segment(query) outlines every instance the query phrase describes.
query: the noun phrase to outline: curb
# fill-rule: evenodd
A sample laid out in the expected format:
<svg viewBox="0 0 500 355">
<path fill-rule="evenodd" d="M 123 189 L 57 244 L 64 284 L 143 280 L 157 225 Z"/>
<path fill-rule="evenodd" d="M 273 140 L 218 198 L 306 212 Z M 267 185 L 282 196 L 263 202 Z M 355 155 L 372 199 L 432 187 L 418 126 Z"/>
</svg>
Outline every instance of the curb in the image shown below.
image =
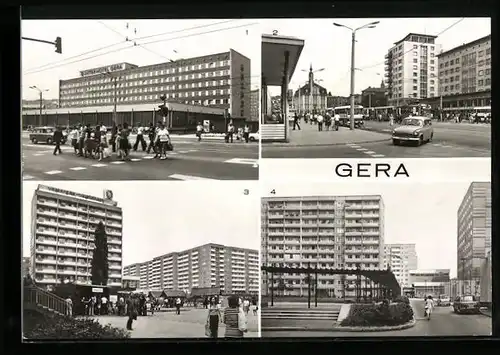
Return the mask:
<svg viewBox="0 0 500 355">
<path fill-rule="evenodd" d="M 334 332 L 381 332 L 388 331 L 403 330 L 411 328 L 416 325 L 416 319 L 413 320 L 405 324 L 396 326 L 374 327 L 355 327 L 335 326 L 331 328 L 322 327 L 318 328 L 312 327 L 261 327 L 261 332 L 270 331 L 306 331 L 321 332 L 325 331 Z"/>
<path fill-rule="evenodd" d="M 481 310 L 480 309 L 480 313 L 485 316 L 492 318 L 492 314 L 490 314 Z"/>
<path fill-rule="evenodd" d="M 262 143 L 262 148 L 265 149 L 266 145 L 270 147 L 325 147 L 336 146 L 352 144 L 357 144 L 376 143 L 391 140 L 388 138 L 385 139 L 370 140 L 364 141 L 351 141 L 343 143 L 318 144 L 308 144 L 300 145 L 296 144 L 276 143 Z"/>
</svg>

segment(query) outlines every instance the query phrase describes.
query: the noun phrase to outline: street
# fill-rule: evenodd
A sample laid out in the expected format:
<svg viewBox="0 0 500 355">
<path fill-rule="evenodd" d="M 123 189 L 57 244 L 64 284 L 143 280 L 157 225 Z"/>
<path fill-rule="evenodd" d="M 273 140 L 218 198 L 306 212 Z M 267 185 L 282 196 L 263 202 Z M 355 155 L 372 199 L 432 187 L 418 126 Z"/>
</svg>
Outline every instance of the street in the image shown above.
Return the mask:
<svg viewBox="0 0 500 355">
<path fill-rule="evenodd" d="M 131 151 L 130 155 L 131 161 L 123 162 L 116 158 L 116 154 L 101 161 L 76 156 L 72 147 L 67 143 L 61 147 L 63 154 L 54 156 L 53 152 L 54 146 L 42 144 L 32 144 L 27 137 L 22 137 L 23 173 L 23 180 L 192 180 L 258 180 L 258 143 L 227 143 L 215 141 L 203 141 L 199 142 L 194 139 L 187 139 L 180 137 L 172 137 L 174 152 L 167 152 L 168 160 L 153 159 L 154 155 L 143 152 L 141 148 L 136 152 Z M 130 140 L 132 144 L 136 141 L 134 136 Z"/>
<path fill-rule="evenodd" d="M 391 139 L 392 130 L 398 125 L 390 127 L 388 122 L 365 121 L 364 129 L 355 131 L 372 132 L 377 135 L 372 139 L 368 138 L 357 141 L 345 141 L 342 137 L 349 128 L 340 127 L 338 131 L 329 131 L 317 132 L 317 125 L 301 124 L 302 130 L 316 137 L 303 144 L 295 144 L 294 137 L 298 135 L 300 131 L 291 131 L 290 143 L 263 145 L 262 154 L 263 158 L 404 158 L 477 157 L 491 157 L 491 126 L 483 124 L 472 124 L 464 123 L 460 124 L 450 123 L 433 122 L 434 136 L 433 141 L 418 147 L 409 145 L 401 146 L 393 146 Z M 324 144 L 324 136 L 328 137 L 329 143 Z"/>
<path fill-rule="evenodd" d="M 412 306 L 416 314 L 416 325 L 412 328 L 396 331 L 372 332 L 353 332 L 323 331 L 319 332 L 313 331 L 262 331 L 262 337 L 401 337 L 424 336 L 488 336 L 492 334 L 492 318 L 486 316 L 481 314 L 455 314 L 452 307 L 436 307 L 431 317 L 430 321 L 424 318 L 424 300 L 411 300 Z"/>
<path fill-rule="evenodd" d="M 205 333 L 205 325 L 208 311 L 205 309 L 183 309 L 180 315 L 176 315 L 174 311 L 164 312 L 158 312 L 152 315 L 138 317 L 137 321 L 133 321 L 133 330 L 131 333 L 131 338 L 206 338 Z M 115 327 L 126 329 L 127 317 L 111 316 L 93 317 L 103 325 L 109 324 Z M 258 323 L 259 315 L 253 315 L 253 311 L 248 313 L 248 331 L 244 337 L 258 337 Z M 219 327 L 219 337 L 224 337 L 225 325 L 222 324 Z"/>
</svg>

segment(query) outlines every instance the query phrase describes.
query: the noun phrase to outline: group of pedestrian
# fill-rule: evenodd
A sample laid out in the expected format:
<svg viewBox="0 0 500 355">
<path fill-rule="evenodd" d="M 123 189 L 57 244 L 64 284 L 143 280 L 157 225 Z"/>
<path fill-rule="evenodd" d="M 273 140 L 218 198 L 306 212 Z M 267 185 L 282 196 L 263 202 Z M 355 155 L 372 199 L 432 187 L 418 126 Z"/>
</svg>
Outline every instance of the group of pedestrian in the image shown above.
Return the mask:
<svg viewBox="0 0 500 355">
<path fill-rule="evenodd" d="M 301 118 L 303 117 L 305 124 L 310 123 L 310 125 L 316 124 L 318 128 L 318 132 L 319 131 L 327 130 L 325 131 L 334 130 L 338 130 L 339 124 L 339 119 L 338 115 L 333 116 L 328 112 L 321 112 L 313 114 L 309 112 L 304 115 L 300 117 L 296 112 L 294 115 L 293 130 L 299 129 L 297 130 L 301 130 L 300 123 Z"/>
<path fill-rule="evenodd" d="M 205 336 L 212 338 L 218 338 L 219 326 L 221 323 L 225 323 L 225 329 L 224 338 L 243 338 L 245 333 L 248 331 L 248 327 L 247 312 L 245 312 L 245 302 L 239 297 L 234 295 L 227 298 L 228 305 L 223 311 L 220 304 L 215 297 L 212 297 L 209 302 L 207 318 L 205 328 Z"/>
</svg>

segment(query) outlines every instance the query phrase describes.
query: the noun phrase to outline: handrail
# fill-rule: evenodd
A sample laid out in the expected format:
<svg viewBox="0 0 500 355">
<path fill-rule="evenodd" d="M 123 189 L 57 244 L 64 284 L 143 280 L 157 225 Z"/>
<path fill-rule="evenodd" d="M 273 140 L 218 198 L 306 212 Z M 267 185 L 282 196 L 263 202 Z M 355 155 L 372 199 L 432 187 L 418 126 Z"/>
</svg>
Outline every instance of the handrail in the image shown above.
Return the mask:
<svg viewBox="0 0 500 355">
<path fill-rule="evenodd" d="M 24 302 L 33 305 L 45 307 L 53 311 L 66 315 L 70 315 L 71 306 L 62 298 L 56 295 L 44 290 L 34 284 L 29 286 L 24 286 L 23 299 Z"/>
</svg>

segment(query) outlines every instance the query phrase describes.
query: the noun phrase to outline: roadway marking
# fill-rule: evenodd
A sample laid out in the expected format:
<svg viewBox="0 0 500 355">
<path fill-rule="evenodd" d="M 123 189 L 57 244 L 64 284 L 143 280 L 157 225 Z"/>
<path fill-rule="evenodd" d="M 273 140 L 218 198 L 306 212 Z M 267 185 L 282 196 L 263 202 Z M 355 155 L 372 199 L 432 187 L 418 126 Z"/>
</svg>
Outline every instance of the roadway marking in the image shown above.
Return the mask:
<svg viewBox="0 0 500 355">
<path fill-rule="evenodd" d="M 103 167 L 107 166 L 107 164 L 103 164 L 99 163 L 98 164 L 94 164 L 91 166 L 95 167 L 100 168 L 98 167 Z"/>
<path fill-rule="evenodd" d="M 211 180 L 216 180 L 218 179 L 213 179 L 195 176 L 178 174 L 172 174 L 174 175 L 170 175 L 169 178 L 180 180 L 188 181 L 192 181 Z"/>
<path fill-rule="evenodd" d="M 369 149 L 365 148 L 358 148 L 355 150 L 362 151 L 366 151 Z"/>
<path fill-rule="evenodd" d="M 137 158 L 132 158 L 134 159 L 130 159 L 130 161 L 135 162 L 141 161 L 143 159 Z"/>
<path fill-rule="evenodd" d="M 150 155 L 148 156 L 144 156 L 143 159 L 149 159 L 147 160 L 151 159 L 154 159 L 154 156 Z"/>
<path fill-rule="evenodd" d="M 355 144 L 354 144 L 350 146 L 352 147 L 350 148 L 359 148 L 362 146 Z"/>
<path fill-rule="evenodd" d="M 375 158 L 381 158 L 386 156 L 382 154 L 375 154 L 373 155 L 371 156 Z"/>
<path fill-rule="evenodd" d="M 57 170 L 54 170 L 50 171 L 44 173 L 48 175 L 53 175 L 62 173 L 62 171 Z"/>
<path fill-rule="evenodd" d="M 123 164 L 126 162 L 122 161 L 115 161 L 111 162 L 111 164 L 120 165 L 118 164 Z"/>
<path fill-rule="evenodd" d="M 371 155 L 373 154 L 376 154 L 376 152 L 372 151 L 366 151 L 363 153 Z"/>
<path fill-rule="evenodd" d="M 30 175 L 23 175 L 23 179 L 25 180 L 29 180 L 34 179 L 34 177 Z"/>
<path fill-rule="evenodd" d="M 73 167 L 75 168 L 70 168 L 70 170 L 77 171 L 85 170 L 88 168 L 84 167 Z"/>
<path fill-rule="evenodd" d="M 232 158 L 234 159 L 230 159 L 223 162 L 225 163 L 242 164 L 244 164 L 251 165 L 255 167 L 255 165 L 258 165 L 258 159 L 248 159 Z"/>
<path fill-rule="evenodd" d="M 32 155 L 36 156 L 41 156 L 45 154 L 43 153 L 37 153 Z"/>
</svg>

